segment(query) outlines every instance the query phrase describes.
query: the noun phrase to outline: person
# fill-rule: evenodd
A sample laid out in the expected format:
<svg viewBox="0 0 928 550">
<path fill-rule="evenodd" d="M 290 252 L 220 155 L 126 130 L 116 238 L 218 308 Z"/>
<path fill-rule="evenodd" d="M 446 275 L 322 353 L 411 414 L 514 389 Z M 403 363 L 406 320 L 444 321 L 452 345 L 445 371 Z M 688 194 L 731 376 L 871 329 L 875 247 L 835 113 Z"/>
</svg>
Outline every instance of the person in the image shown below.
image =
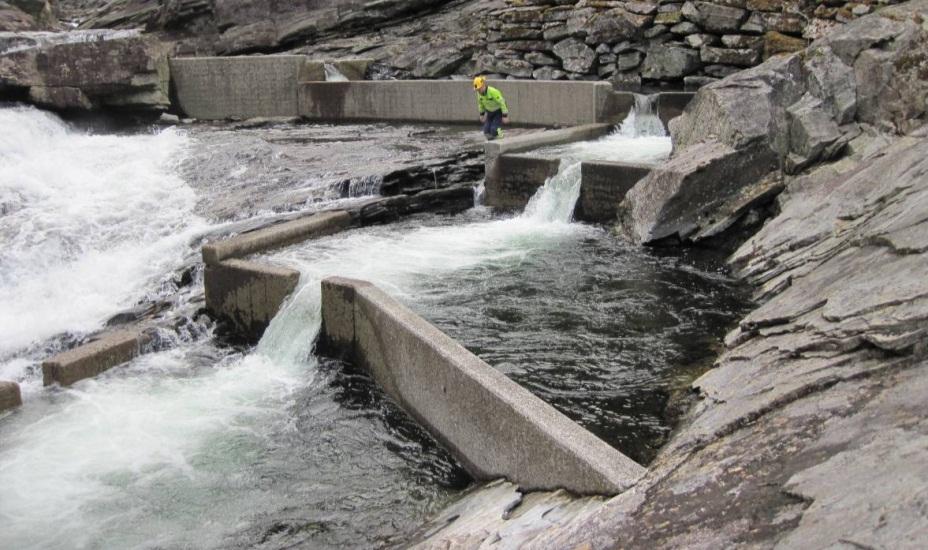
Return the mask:
<svg viewBox="0 0 928 550">
<path fill-rule="evenodd" d="M 475 89 L 480 120 L 483 125 L 483 133 L 489 141 L 503 136 L 501 125 L 509 122 L 508 107 L 500 91 L 493 87 L 488 86 L 486 78 L 478 75 L 472 82 Z"/>
</svg>

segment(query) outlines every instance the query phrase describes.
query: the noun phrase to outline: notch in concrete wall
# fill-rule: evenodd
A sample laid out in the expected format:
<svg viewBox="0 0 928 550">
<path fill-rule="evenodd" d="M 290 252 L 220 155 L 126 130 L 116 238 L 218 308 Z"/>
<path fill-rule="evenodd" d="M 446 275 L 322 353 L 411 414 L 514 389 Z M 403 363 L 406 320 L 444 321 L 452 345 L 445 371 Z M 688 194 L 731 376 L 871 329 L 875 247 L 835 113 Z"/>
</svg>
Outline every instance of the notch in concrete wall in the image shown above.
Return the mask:
<svg viewBox="0 0 928 550">
<path fill-rule="evenodd" d="M 236 336 L 254 342 L 260 339 L 270 322 L 280 309 L 283 303 L 296 287 L 301 274 L 296 270 L 235 259 L 231 259 L 222 262 L 207 265 L 204 275 L 204 284 L 207 310 L 230 332 Z"/>
</svg>

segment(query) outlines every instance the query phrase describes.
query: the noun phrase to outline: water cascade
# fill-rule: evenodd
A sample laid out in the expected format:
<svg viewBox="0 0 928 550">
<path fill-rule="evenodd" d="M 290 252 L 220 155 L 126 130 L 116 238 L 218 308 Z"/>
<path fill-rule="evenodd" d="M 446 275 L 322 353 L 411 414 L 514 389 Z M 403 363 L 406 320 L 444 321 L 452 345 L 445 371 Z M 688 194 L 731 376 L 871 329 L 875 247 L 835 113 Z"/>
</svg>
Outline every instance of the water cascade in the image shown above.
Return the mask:
<svg viewBox="0 0 928 550">
<path fill-rule="evenodd" d="M 344 82 L 349 80 L 344 74 L 340 72 L 334 64 L 329 62 L 325 62 L 324 65 L 325 76 L 325 80 L 331 82 Z"/>
<path fill-rule="evenodd" d="M 91 135 L 71 130 L 58 117 L 30 108 L 0 108 L 0 186 L 0 293 L 0 378 L 24 381 L 26 392 L 34 389 L 37 378 L 29 376 L 22 369 L 46 351 L 41 344 L 62 333 L 80 334 L 98 329 L 108 317 L 157 292 L 162 278 L 181 265 L 191 251 L 191 242 L 212 227 L 194 213 L 197 197 L 191 188 L 172 171 L 187 146 L 187 137 L 171 128 L 152 135 L 119 136 Z"/>
</svg>

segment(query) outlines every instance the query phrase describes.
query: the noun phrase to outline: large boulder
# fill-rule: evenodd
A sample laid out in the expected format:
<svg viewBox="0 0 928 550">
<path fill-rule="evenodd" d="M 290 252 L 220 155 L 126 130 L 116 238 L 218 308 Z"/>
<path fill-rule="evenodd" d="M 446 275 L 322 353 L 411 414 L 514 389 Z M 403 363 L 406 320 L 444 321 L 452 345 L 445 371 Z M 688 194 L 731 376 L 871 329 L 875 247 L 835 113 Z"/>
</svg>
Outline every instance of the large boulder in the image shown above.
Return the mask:
<svg viewBox="0 0 928 550">
<path fill-rule="evenodd" d="M 155 39 L 132 32 L 97 32 L 77 31 L 55 35 L 20 33 L 21 45 L 0 54 L 0 93 L 27 94 L 33 102 L 57 110 L 109 108 L 143 111 L 162 111 L 169 108 L 167 55 L 171 47 Z"/>
<path fill-rule="evenodd" d="M 697 24 L 707 30 L 715 32 L 735 32 L 740 30 L 741 24 L 746 20 L 748 13 L 745 9 L 709 2 L 701 1 L 693 2 L 687 1 L 682 8 L 682 13 L 685 18 Z"/>
<path fill-rule="evenodd" d="M 648 53 L 641 70 L 641 77 L 649 79 L 680 79 L 697 71 L 701 66 L 699 52 L 688 48 L 669 46 L 659 46 L 651 49 Z"/>
<path fill-rule="evenodd" d="M 591 69 L 596 59 L 595 51 L 589 47 L 583 42 L 575 38 L 568 38 L 554 45 L 553 52 L 557 57 L 561 59 L 564 69 L 571 72 L 580 73 L 586 73 Z"/>
<path fill-rule="evenodd" d="M 777 169 L 777 158 L 770 149 L 760 144 L 752 148 L 736 149 L 720 142 L 706 141 L 688 148 L 653 170 L 631 189 L 621 204 L 619 215 L 624 233 L 637 242 L 653 242 L 672 237 L 682 239 L 689 238 L 700 229 L 727 222 L 716 215 L 744 187 L 756 182 Z M 746 201 L 745 206 L 750 207 L 752 201 Z M 728 217 L 742 212 L 727 213 Z"/>
</svg>

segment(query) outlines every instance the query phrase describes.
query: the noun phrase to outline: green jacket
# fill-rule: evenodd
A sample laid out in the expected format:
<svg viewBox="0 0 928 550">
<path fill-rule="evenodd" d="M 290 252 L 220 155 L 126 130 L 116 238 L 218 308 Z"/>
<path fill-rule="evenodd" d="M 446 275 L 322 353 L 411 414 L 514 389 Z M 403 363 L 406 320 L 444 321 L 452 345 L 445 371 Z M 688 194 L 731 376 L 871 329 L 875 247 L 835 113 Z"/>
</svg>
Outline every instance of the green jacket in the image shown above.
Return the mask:
<svg viewBox="0 0 928 550">
<path fill-rule="evenodd" d="M 487 86 L 487 90 L 485 94 L 483 94 L 476 92 L 478 109 L 480 116 L 489 111 L 493 112 L 501 110 L 504 115 L 508 115 L 508 108 L 504 99 L 500 91 L 493 87 Z"/>
</svg>

